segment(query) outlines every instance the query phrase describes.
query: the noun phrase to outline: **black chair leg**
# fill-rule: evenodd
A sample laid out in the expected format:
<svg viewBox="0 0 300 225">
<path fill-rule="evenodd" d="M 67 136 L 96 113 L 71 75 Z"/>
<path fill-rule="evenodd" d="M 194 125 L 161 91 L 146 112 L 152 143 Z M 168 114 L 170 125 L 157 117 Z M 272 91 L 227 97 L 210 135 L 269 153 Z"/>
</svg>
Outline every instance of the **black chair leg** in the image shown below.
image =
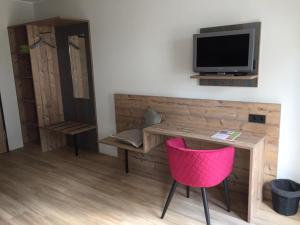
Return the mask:
<svg viewBox="0 0 300 225">
<path fill-rule="evenodd" d="M 186 197 L 189 198 L 190 196 L 190 187 L 188 186 L 186 186 Z"/>
<path fill-rule="evenodd" d="M 73 141 L 74 147 L 75 155 L 78 156 L 78 146 L 77 139 L 77 135 L 73 135 Z"/>
<path fill-rule="evenodd" d="M 227 207 L 227 211 L 230 212 L 231 210 L 231 202 L 229 190 L 228 183 L 228 178 L 227 178 L 223 181 L 225 196 L 225 202 Z"/>
<path fill-rule="evenodd" d="M 129 169 L 128 154 L 128 150 L 125 150 L 125 155 L 124 159 L 125 161 L 125 173 L 128 174 L 129 173 Z"/>
<path fill-rule="evenodd" d="M 166 202 L 164 207 L 163 212 L 161 216 L 161 219 L 163 219 L 168 208 L 172 198 L 175 192 L 177 186 L 177 182 L 174 180 L 170 191 Z"/>
<path fill-rule="evenodd" d="M 203 201 L 204 208 L 206 220 L 207 225 L 210 225 L 210 218 L 209 209 L 207 195 L 206 190 L 205 188 L 201 188 L 202 197 Z"/>
</svg>

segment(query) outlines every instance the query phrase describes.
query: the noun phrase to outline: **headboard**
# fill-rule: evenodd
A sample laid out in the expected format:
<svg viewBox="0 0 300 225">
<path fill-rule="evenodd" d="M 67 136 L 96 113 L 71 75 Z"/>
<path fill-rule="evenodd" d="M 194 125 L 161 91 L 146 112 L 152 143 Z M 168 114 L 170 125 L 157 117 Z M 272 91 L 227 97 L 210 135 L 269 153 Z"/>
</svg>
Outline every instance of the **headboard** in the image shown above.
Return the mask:
<svg viewBox="0 0 300 225">
<path fill-rule="evenodd" d="M 208 126 L 220 129 L 228 128 L 242 131 L 261 133 L 266 134 L 266 143 L 264 157 L 264 181 L 265 185 L 264 192 L 264 196 L 269 199 L 270 195 L 269 189 L 270 189 L 269 181 L 276 179 L 277 169 L 277 162 L 279 138 L 280 120 L 281 108 L 280 104 L 260 103 L 230 101 L 210 100 L 151 96 L 115 94 L 115 102 L 116 124 L 118 132 L 128 129 L 142 127 L 144 111 L 150 106 L 163 115 L 163 119 L 169 122 L 189 126 Z M 147 154 L 131 153 L 129 156 L 131 172 L 156 179 L 165 180 L 169 180 L 169 172 L 164 147 L 162 146 Z M 237 149 L 236 158 L 232 188 L 240 192 L 246 192 L 248 185 L 249 163 L 249 153 Z M 266 124 L 252 123 L 248 122 L 249 114 L 258 114 L 266 116 Z M 190 145 L 196 145 L 203 148 L 216 147 L 209 143 L 199 143 L 191 142 Z"/>
</svg>

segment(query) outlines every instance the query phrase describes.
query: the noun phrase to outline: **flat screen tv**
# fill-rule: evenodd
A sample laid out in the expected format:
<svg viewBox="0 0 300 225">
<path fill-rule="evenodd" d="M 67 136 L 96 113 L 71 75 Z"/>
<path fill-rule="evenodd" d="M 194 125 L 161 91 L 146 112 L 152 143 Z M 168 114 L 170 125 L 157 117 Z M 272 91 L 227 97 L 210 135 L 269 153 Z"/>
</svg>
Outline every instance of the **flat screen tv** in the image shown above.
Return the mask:
<svg viewBox="0 0 300 225">
<path fill-rule="evenodd" d="M 194 36 L 194 55 L 193 64 L 195 72 L 204 73 L 238 73 L 245 74 L 253 72 L 254 68 L 254 59 L 255 37 L 255 29 L 244 29 L 242 30 L 236 30 L 216 32 L 212 32 L 196 34 Z"/>
</svg>

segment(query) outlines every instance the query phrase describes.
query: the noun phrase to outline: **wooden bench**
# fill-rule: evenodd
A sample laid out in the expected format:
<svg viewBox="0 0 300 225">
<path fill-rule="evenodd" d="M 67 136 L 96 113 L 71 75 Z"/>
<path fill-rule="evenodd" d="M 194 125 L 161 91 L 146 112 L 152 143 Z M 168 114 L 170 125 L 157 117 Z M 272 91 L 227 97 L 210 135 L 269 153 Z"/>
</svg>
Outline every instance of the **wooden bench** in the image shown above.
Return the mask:
<svg viewBox="0 0 300 225">
<path fill-rule="evenodd" d="M 120 141 L 117 139 L 113 137 L 107 137 L 100 140 L 99 139 L 99 143 L 100 143 L 116 147 L 121 150 L 124 150 L 125 154 L 125 172 L 127 173 L 129 172 L 128 155 L 128 151 L 132 151 L 140 153 L 146 153 L 143 147 L 137 148 L 133 146 Z"/>
<path fill-rule="evenodd" d="M 49 125 L 42 128 L 53 132 L 61 133 L 67 135 L 74 137 L 73 138 L 75 154 L 77 156 L 78 156 L 78 152 L 77 135 L 96 129 L 96 126 L 79 122 L 71 121 L 63 121 L 65 122 L 61 122 Z"/>
</svg>

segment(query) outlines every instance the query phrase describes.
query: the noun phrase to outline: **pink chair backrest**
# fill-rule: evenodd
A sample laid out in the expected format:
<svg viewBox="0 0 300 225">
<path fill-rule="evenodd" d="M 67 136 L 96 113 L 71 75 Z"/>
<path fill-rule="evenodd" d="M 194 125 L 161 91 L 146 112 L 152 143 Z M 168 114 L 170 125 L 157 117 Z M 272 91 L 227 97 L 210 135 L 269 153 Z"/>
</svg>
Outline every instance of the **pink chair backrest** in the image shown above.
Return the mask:
<svg viewBox="0 0 300 225">
<path fill-rule="evenodd" d="M 231 174 L 233 168 L 235 148 L 233 147 L 227 147 L 219 149 L 213 150 L 197 150 L 187 149 L 184 139 L 180 138 L 173 138 L 166 141 L 166 145 L 169 164 L 171 172 L 172 178 L 178 182 L 188 186 L 197 187 L 211 187 L 215 186 L 219 184 L 227 177 Z"/>
</svg>

